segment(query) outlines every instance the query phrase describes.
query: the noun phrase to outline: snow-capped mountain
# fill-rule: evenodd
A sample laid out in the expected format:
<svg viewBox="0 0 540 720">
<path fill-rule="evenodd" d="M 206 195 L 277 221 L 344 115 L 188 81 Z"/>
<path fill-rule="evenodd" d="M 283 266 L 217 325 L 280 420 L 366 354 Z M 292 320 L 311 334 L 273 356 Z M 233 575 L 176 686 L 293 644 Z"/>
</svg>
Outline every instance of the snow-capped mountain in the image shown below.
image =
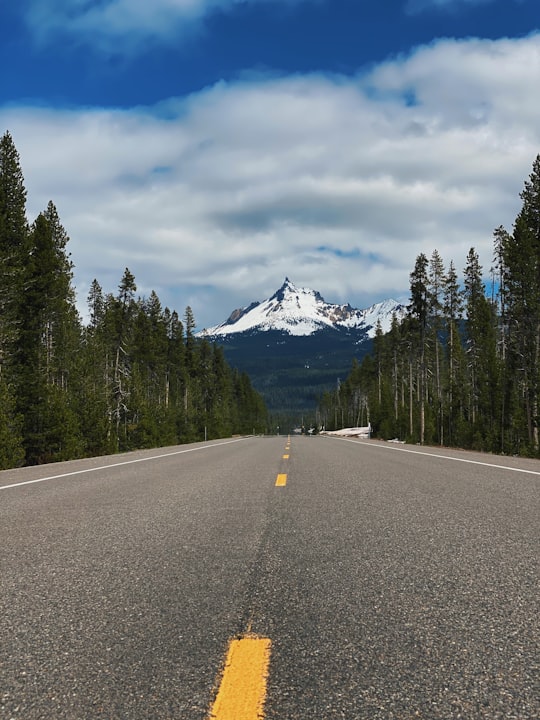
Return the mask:
<svg viewBox="0 0 540 720">
<path fill-rule="evenodd" d="M 240 333 L 276 331 L 295 336 L 308 336 L 322 330 L 337 329 L 363 330 L 370 337 L 374 337 L 378 320 L 384 333 L 389 331 L 394 313 L 401 319 L 405 310 L 397 301 L 389 299 L 362 310 L 356 309 L 348 304 L 341 305 L 327 303 L 319 293 L 307 288 L 298 288 L 287 277 L 281 288 L 269 298 L 260 302 L 255 302 L 247 307 L 233 311 L 229 318 L 221 324 L 204 330 L 201 335 L 212 337 L 225 337 Z"/>
</svg>

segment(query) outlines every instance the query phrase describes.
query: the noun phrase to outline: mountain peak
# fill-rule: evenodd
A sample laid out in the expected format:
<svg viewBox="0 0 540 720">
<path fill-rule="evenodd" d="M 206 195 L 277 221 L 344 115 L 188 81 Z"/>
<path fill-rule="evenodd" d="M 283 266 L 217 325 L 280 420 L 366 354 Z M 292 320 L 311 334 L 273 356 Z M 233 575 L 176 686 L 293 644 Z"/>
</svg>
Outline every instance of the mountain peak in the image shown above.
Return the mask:
<svg viewBox="0 0 540 720">
<path fill-rule="evenodd" d="M 275 299 L 279 302 L 282 302 L 287 294 L 292 292 L 296 292 L 296 287 L 290 281 L 287 276 L 284 282 L 280 288 L 272 295 L 270 299 Z"/>
<path fill-rule="evenodd" d="M 275 330 L 291 335 L 304 336 L 323 330 L 362 329 L 370 336 L 374 335 L 376 325 L 379 320 L 384 331 L 389 330 L 393 313 L 400 315 L 403 311 L 403 307 L 393 299 L 376 304 L 365 310 L 358 310 L 348 304 L 340 305 L 327 303 L 319 293 L 308 288 L 298 288 L 287 276 L 281 287 L 269 298 L 260 302 L 254 302 L 244 308 L 234 310 L 224 323 L 203 331 L 203 335 L 211 337 L 233 335 L 237 333 L 260 332 Z"/>
</svg>

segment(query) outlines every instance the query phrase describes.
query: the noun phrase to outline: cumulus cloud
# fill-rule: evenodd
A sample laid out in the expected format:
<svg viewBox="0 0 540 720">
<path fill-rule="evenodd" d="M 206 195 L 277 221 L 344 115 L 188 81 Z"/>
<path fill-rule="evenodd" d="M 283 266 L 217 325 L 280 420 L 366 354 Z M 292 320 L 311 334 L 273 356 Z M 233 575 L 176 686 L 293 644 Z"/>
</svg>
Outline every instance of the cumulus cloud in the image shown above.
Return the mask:
<svg viewBox="0 0 540 720">
<path fill-rule="evenodd" d="M 469 247 L 476 247 L 487 272 L 492 259 L 492 230 L 501 223 L 510 229 L 520 206 L 519 193 L 540 148 L 536 90 L 540 73 L 540 34 L 513 41 L 439 41 L 352 78 L 316 74 L 221 83 L 183 99 L 172 99 L 155 107 L 126 110 L 53 110 L 17 107 L 0 109 L 0 125 L 10 129 L 20 153 L 29 197 L 29 214 L 34 217 L 52 198 L 70 235 L 78 289 L 83 298 L 93 276 L 113 291 L 127 265 L 134 273 L 143 294 L 154 288 L 166 304 L 180 311 L 189 301 L 202 326 L 221 322 L 230 310 L 274 291 L 286 276 L 318 290 L 330 301 L 346 300 L 362 306 L 389 296 L 407 297 L 410 272 L 417 254 L 437 248 L 445 260 L 462 268 Z"/>
</svg>

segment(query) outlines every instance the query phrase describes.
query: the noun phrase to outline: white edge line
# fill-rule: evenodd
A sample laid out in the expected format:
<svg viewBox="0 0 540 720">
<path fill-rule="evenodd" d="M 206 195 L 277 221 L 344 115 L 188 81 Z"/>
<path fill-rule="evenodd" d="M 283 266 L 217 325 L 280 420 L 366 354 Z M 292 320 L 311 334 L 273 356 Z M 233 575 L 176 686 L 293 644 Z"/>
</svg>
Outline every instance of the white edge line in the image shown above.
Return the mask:
<svg viewBox="0 0 540 720">
<path fill-rule="evenodd" d="M 160 459 L 190 452 L 199 451 L 233 443 L 238 442 L 246 438 L 240 438 L 238 439 L 230 440 L 211 445 L 206 445 L 198 447 L 185 449 L 153 456 L 114 463 L 97 467 L 89 468 L 27 481 L 0 486 L 0 490 L 4 490 L 17 487 L 44 482 L 50 480 L 58 479 L 81 474 L 99 471 L 131 464 Z"/>
<path fill-rule="evenodd" d="M 335 438 L 329 437 L 333 439 L 343 440 L 347 442 L 365 445 L 381 449 L 403 452 L 413 454 L 421 455 L 425 457 L 432 457 L 440 459 L 479 465 L 487 467 L 540 476 L 540 471 L 536 471 L 518 468 L 473 460 L 442 455 L 414 450 L 396 447 L 388 445 L 380 445 L 372 443 L 367 443 L 360 440 L 356 440 L 344 438 Z"/>
</svg>

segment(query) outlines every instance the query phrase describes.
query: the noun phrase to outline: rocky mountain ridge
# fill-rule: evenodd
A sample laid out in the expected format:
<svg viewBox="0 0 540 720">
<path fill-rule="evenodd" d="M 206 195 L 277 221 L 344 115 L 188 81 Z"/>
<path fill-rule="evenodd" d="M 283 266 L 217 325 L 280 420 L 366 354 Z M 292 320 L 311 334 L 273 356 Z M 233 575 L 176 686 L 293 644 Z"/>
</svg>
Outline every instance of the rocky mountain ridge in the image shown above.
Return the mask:
<svg viewBox="0 0 540 720">
<path fill-rule="evenodd" d="M 394 313 L 400 320 L 404 313 L 404 307 L 395 300 L 389 299 L 362 310 L 353 307 L 349 304 L 335 304 L 327 303 L 319 292 L 306 288 L 299 288 L 287 278 L 284 283 L 271 297 L 259 302 L 253 302 L 247 307 L 234 310 L 223 323 L 204 330 L 200 335 L 213 338 L 229 336 L 239 333 L 246 333 L 276 331 L 295 336 L 309 336 L 322 330 L 345 330 L 364 331 L 371 339 L 375 334 L 378 321 L 384 333 L 389 331 Z"/>
</svg>

